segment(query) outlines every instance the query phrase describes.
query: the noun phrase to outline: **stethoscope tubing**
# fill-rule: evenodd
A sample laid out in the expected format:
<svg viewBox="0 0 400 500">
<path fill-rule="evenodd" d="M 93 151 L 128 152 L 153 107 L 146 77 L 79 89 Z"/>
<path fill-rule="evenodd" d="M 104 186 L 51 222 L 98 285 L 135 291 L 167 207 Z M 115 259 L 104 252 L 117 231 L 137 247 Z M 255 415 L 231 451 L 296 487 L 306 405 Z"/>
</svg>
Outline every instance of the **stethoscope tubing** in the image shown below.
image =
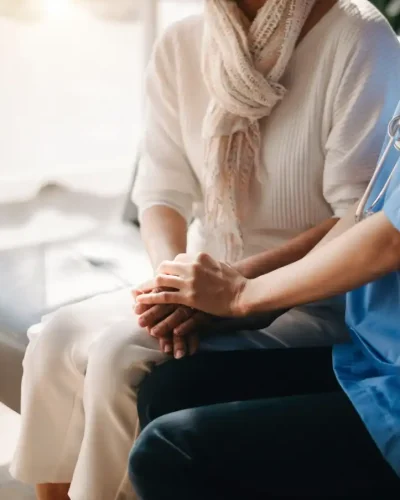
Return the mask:
<svg viewBox="0 0 400 500">
<path fill-rule="evenodd" d="M 385 162 L 389 154 L 392 147 L 394 147 L 400 151 L 400 115 L 396 115 L 388 124 L 388 134 L 390 139 L 381 156 L 371 180 L 362 198 L 361 199 L 356 211 L 355 218 L 356 223 L 360 222 L 366 216 L 365 209 L 369 198 L 380 174 L 385 164 Z M 393 168 L 385 184 L 375 200 L 372 204 L 369 211 L 371 212 L 383 197 L 389 186 L 391 180 L 396 170 L 397 163 Z"/>
</svg>

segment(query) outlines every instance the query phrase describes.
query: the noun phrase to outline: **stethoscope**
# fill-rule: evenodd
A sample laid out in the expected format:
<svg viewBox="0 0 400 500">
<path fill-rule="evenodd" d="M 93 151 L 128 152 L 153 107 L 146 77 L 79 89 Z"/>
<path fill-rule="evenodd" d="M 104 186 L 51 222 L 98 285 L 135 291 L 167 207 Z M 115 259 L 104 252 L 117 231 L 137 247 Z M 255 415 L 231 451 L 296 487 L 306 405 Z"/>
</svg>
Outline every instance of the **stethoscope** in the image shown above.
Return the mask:
<svg viewBox="0 0 400 500">
<path fill-rule="evenodd" d="M 373 176 L 367 188 L 365 193 L 361 199 L 356 211 L 355 219 L 357 223 L 374 213 L 373 210 L 382 199 L 387 191 L 392 178 L 396 170 L 398 162 L 393 168 L 385 184 L 375 200 L 371 205 L 368 210 L 365 211 L 366 205 L 374 187 L 392 147 L 394 147 L 400 151 L 400 115 L 396 115 L 389 123 L 388 128 L 389 141 L 380 158 Z"/>
</svg>

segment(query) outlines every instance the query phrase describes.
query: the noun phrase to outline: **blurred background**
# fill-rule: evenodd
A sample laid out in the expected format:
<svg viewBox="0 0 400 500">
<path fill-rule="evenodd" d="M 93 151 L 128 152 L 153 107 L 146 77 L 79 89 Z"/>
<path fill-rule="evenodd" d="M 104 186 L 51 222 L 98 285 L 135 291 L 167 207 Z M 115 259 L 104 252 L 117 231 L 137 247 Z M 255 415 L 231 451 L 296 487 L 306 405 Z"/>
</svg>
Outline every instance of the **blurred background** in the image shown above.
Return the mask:
<svg viewBox="0 0 400 500">
<path fill-rule="evenodd" d="M 143 99 L 141 90 L 143 75 L 155 39 L 169 23 L 202 10 L 202 0 L 0 0 L 0 284 L 8 283 L 7 290 L 0 290 L 0 330 L 20 331 L 46 311 L 65 303 L 140 280 L 148 272 L 148 264 L 141 247 L 137 228 L 128 224 L 135 221 L 135 209 L 128 201 L 141 133 Z M 25 298 L 24 312 L 14 304 L 16 296 Z"/>
<path fill-rule="evenodd" d="M 179 1 L 101 0 L 0 0 L 0 111 L 0 202 L 25 199 L 35 194 L 38 188 L 48 182 L 58 182 L 71 188 L 83 188 L 99 194 L 109 195 L 117 193 L 126 188 L 139 135 L 141 110 L 140 89 L 144 65 L 148 57 L 148 48 L 155 34 L 155 20 L 157 16 L 159 31 L 174 20 L 194 12 L 199 8 L 200 2 L 188 0 Z"/>
<path fill-rule="evenodd" d="M 371 3 L 373 3 L 384 13 L 393 27 L 397 33 L 400 33 L 400 0 L 375 0 Z"/>
<path fill-rule="evenodd" d="M 140 282 L 148 276 L 150 267 L 140 240 L 135 208 L 129 199 L 140 142 L 142 123 L 142 77 L 155 39 L 167 25 L 178 19 L 201 11 L 203 0 L 0 0 L 0 500 L 26 500 L 34 498 L 32 490 L 12 481 L 7 471 L 14 447 L 19 423 L 18 411 L 22 358 L 27 344 L 26 329 L 44 315 L 62 305 Z M 400 0 L 375 0 L 375 4 L 385 14 L 395 30 L 400 31 Z"/>
<path fill-rule="evenodd" d="M 175 20 L 200 10 L 202 0 L 0 0 L 0 138 L 0 203 L 30 199 L 44 184 L 55 183 L 74 189 L 83 189 L 99 195 L 114 196 L 126 189 L 140 135 L 141 113 L 141 84 L 143 71 L 153 39 L 165 26 Z M 400 31 L 400 0 L 374 0 L 375 4 L 385 13 L 395 29 Z"/>
</svg>

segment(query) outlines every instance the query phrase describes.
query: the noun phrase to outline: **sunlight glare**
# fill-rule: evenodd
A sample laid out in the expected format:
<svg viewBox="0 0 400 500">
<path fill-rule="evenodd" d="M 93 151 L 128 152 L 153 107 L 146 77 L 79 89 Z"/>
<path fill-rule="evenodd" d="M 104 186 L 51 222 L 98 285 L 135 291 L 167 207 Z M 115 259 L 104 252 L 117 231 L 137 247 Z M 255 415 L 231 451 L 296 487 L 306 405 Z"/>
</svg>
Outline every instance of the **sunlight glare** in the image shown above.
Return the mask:
<svg viewBox="0 0 400 500">
<path fill-rule="evenodd" d="M 53 18 L 61 18 L 68 14 L 71 8 L 71 0 L 42 0 L 44 4 L 43 9 L 46 16 Z"/>
</svg>

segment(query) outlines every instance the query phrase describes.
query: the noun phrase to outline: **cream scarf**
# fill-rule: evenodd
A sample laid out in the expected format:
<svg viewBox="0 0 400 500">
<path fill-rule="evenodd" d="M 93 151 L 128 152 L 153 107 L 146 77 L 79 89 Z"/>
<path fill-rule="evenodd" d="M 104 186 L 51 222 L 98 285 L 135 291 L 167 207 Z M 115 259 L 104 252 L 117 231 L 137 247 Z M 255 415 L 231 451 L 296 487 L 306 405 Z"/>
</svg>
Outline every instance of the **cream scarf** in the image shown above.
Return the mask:
<svg viewBox="0 0 400 500">
<path fill-rule="evenodd" d="M 259 120 L 269 115 L 277 103 L 284 97 L 286 89 L 279 83 L 285 71 L 305 22 L 317 0 L 267 0 L 251 24 L 233 0 L 205 0 L 205 25 L 202 68 L 203 76 L 212 99 L 203 122 L 203 135 L 205 142 L 205 220 L 208 237 L 216 236 L 221 253 L 218 257 L 232 263 L 242 258 L 244 246 L 241 224 L 247 218 L 252 181 L 261 179 L 260 158 L 261 141 Z"/>
</svg>

